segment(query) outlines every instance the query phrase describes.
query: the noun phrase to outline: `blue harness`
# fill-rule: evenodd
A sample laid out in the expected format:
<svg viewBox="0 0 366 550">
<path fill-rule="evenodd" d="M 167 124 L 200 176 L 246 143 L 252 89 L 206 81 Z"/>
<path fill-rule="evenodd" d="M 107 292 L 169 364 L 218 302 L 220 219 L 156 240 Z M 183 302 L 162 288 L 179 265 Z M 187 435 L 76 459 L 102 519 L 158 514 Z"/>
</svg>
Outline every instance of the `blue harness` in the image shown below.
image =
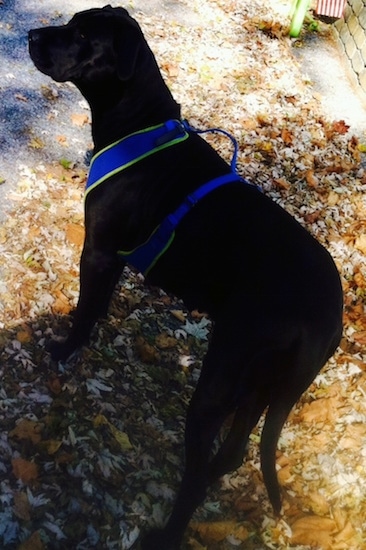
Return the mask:
<svg viewBox="0 0 366 550">
<path fill-rule="evenodd" d="M 163 124 L 134 133 L 111 145 L 102 150 L 92 158 L 89 174 L 86 185 L 86 195 L 93 189 L 108 178 L 129 167 L 141 160 L 166 148 L 185 141 L 189 136 L 189 132 L 198 133 L 214 132 L 223 134 L 231 139 L 234 149 L 231 165 L 231 172 L 209 181 L 187 196 L 183 202 L 173 213 L 169 214 L 153 232 L 146 242 L 131 251 L 117 251 L 123 258 L 146 276 L 159 259 L 166 251 L 174 240 L 175 229 L 183 218 L 202 198 L 215 189 L 225 184 L 238 181 L 247 184 L 252 185 L 239 175 L 236 171 L 236 166 L 238 147 L 236 140 L 228 133 L 220 129 L 198 130 L 191 127 L 187 121 L 170 120 Z"/>
</svg>

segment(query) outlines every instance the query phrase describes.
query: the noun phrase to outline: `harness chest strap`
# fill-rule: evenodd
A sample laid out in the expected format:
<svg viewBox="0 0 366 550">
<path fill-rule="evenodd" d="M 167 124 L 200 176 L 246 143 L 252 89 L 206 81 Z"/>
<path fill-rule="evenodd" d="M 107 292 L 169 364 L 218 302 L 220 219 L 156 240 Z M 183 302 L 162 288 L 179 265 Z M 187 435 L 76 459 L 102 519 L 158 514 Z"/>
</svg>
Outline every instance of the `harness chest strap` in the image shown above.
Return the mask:
<svg viewBox="0 0 366 550">
<path fill-rule="evenodd" d="M 170 120 L 165 123 L 155 126 L 133 133 L 101 150 L 92 158 L 85 190 L 86 195 L 93 189 L 109 178 L 143 159 L 164 149 L 180 143 L 188 138 L 189 134 L 181 122 L 177 120 Z"/>
<path fill-rule="evenodd" d="M 207 182 L 189 195 L 175 211 L 167 216 L 153 232 L 147 241 L 132 251 L 118 251 L 119 255 L 146 276 L 159 259 L 167 250 L 173 241 L 175 234 L 175 229 L 185 215 L 206 195 L 215 189 L 225 184 L 238 181 L 252 185 L 236 173 L 236 160 L 238 148 L 236 140 L 229 134 L 221 129 L 201 130 L 194 129 L 186 121 L 170 120 L 165 123 L 132 134 L 103 149 L 93 157 L 91 164 L 85 191 L 85 196 L 107 179 L 141 160 L 166 148 L 181 143 L 189 137 L 189 132 L 198 133 L 214 132 L 223 134 L 230 138 L 234 146 L 234 152 L 231 164 L 231 172 Z"/>
</svg>

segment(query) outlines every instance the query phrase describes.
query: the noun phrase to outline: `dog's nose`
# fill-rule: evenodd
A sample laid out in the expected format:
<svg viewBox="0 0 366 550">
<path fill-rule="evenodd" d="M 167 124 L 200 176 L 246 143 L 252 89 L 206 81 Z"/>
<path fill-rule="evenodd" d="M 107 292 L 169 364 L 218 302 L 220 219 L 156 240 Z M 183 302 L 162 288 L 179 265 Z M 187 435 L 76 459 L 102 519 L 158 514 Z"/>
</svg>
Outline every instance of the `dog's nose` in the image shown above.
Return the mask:
<svg viewBox="0 0 366 550">
<path fill-rule="evenodd" d="M 33 29 L 28 32 L 28 41 L 34 43 L 38 42 L 40 37 L 40 33 L 36 30 L 33 30 Z"/>
</svg>

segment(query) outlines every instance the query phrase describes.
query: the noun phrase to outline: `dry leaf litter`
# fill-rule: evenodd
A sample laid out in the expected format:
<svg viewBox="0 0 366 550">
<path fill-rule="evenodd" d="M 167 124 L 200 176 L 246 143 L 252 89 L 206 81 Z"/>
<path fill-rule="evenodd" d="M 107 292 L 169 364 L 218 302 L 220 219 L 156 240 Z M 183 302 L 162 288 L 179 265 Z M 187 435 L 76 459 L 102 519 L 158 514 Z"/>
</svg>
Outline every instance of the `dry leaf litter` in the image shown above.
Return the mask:
<svg viewBox="0 0 366 550">
<path fill-rule="evenodd" d="M 162 525 L 170 510 L 182 471 L 185 411 L 197 379 L 210 330 L 210 321 L 197 312 L 187 312 L 180 302 L 154 288 L 145 287 L 141 276 L 129 270 L 118 288 L 107 319 L 95 328 L 91 344 L 68 365 L 52 365 L 44 346 L 55 335 L 65 334 L 78 294 L 78 265 L 83 236 L 83 194 L 85 171 L 61 165 L 24 166 L 17 190 L 11 196 L 15 209 L 0 230 L 2 273 L 0 284 L 1 333 L 0 440 L 0 547 L 23 550 L 64 549 L 131 549 L 140 533 L 152 526 Z M 258 448 L 259 429 L 252 434 L 247 458 L 242 467 L 213 487 L 192 520 L 184 544 L 188 549 L 278 549 L 363 550 L 366 546 L 366 318 L 364 303 L 366 287 L 366 177 L 364 163 L 365 144 L 350 135 L 344 122 L 325 119 L 309 82 L 302 76 L 292 54 L 283 12 L 261 1 L 199 0 L 189 4 L 197 12 L 197 23 L 188 27 L 178 22 L 167 27 L 162 16 L 137 15 L 165 77 L 190 122 L 202 128 L 222 126 L 238 138 L 240 146 L 239 167 L 245 178 L 257 183 L 324 244 L 332 254 L 341 273 L 345 295 L 345 334 L 339 349 L 293 411 L 280 439 L 277 466 L 284 497 L 282 518 L 278 522 L 272 515 L 260 474 Z M 229 161 L 230 143 L 216 136 L 211 141 Z"/>
</svg>

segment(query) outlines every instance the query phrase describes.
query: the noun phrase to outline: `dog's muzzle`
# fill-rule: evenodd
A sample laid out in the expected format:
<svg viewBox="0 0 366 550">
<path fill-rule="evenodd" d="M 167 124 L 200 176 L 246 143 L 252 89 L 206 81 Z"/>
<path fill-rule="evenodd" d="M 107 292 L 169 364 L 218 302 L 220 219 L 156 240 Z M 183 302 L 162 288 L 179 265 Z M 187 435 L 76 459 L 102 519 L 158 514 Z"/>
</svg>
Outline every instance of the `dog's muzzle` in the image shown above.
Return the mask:
<svg viewBox="0 0 366 550">
<path fill-rule="evenodd" d="M 30 57 L 37 68 L 39 70 L 43 73 L 49 76 L 53 76 L 51 74 L 53 65 L 49 56 L 47 48 L 45 44 L 44 35 L 44 29 L 35 29 L 29 31 L 28 36 L 28 44 Z"/>
</svg>

